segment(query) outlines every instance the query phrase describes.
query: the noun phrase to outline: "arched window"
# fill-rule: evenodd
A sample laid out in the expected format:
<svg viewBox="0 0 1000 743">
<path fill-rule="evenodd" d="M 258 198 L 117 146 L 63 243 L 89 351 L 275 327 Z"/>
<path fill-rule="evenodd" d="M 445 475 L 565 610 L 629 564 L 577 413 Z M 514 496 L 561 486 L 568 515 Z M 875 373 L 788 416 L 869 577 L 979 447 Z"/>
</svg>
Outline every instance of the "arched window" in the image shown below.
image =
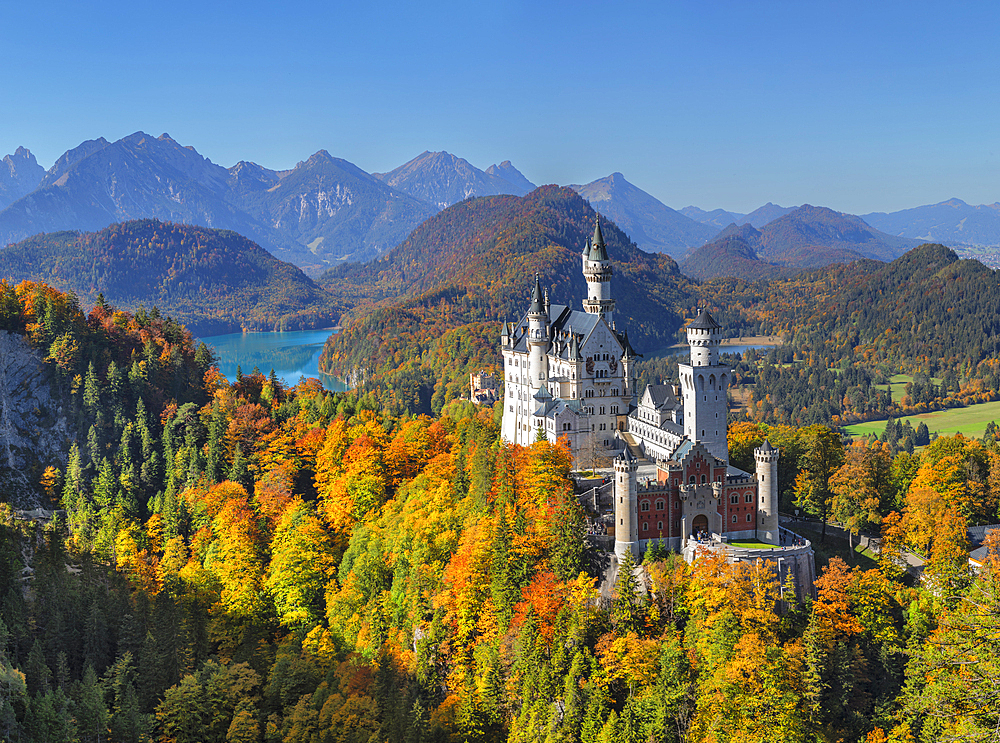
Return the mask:
<svg viewBox="0 0 1000 743">
<path fill-rule="evenodd" d="M 705 474 L 702 474 L 701 477 L 701 484 L 705 484 L 707 480 L 707 478 Z"/>
<path fill-rule="evenodd" d="M 749 512 L 746 517 L 746 521 L 749 523 L 752 519 L 752 516 Z"/>
<path fill-rule="evenodd" d="M 647 522 L 643 522 L 642 527 L 642 531 L 648 531 L 648 524 Z"/>
<path fill-rule="evenodd" d="M 735 514 L 733 514 L 732 521 L 735 525 L 737 522 L 737 515 Z"/>
<path fill-rule="evenodd" d="M 745 496 L 745 502 L 748 503 L 752 503 L 753 501 L 753 497 L 752 493 L 747 493 Z"/>
<path fill-rule="evenodd" d="M 662 533 L 663 526 L 663 522 L 658 520 L 657 524 L 657 528 L 658 532 Z"/>
<path fill-rule="evenodd" d="M 641 504 L 641 511 L 645 512 L 649 511 L 649 501 L 644 500 Z"/>
<path fill-rule="evenodd" d="M 657 511 L 661 511 L 664 510 L 665 506 L 665 501 L 662 499 L 660 499 L 656 501 L 655 507 Z"/>
<path fill-rule="evenodd" d="M 694 484 L 696 483 L 696 479 L 695 475 L 691 475 L 689 479 L 689 484 Z"/>
<path fill-rule="evenodd" d="M 731 502 L 732 504 L 736 504 L 740 501 L 738 495 L 734 495 L 732 496 L 731 497 Z"/>
</svg>

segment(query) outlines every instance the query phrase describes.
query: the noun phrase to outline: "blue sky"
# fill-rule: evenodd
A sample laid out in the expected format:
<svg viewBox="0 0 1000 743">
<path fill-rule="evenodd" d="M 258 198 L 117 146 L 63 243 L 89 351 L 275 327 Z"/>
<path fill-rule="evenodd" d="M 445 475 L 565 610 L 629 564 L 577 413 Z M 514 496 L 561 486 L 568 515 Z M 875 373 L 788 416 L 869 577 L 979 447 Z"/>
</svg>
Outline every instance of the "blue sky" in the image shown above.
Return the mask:
<svg viewBox="0 0 1000 743">
<path fill-rule="evenodd" d="M 534 183 L 585 183 L 615 171 L 676 209 L 687 205 L 747 212 L 770 200 L 783 205 L 813 203 L 849 212 L 889 211 L 959 197 L 973 204 L 1000 201 L 1000 7 L 992 3 L 850 2 L 493 2 L 201 2 L 139 3 L 102 0 L 96 3 L 0 0 L 0 156 L 24 144 L 46 168 L 64 151 L 89 138 L 115 139 L 141 129 L 156 136 L 164 132 L 227 168 L 242 159 L 283 170 L 322 148 L 371 172 L 390 170 L 426 150 L 448 150 L 482 168 L 508 158 Z"/>
</svg>

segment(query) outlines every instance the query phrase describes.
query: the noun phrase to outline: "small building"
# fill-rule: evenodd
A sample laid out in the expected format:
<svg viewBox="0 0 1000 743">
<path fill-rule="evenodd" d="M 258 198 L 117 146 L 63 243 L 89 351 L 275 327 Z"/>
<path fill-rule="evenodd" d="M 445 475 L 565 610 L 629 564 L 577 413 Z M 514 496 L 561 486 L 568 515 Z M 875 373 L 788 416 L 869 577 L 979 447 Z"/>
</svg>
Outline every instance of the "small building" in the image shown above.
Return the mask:
<svg viewBox="0 0 1000 743">
<path fill-rule="evenodd" d="M 499 387 L 497 378 L 493 375 L 481 370 L 477 373 L 470 374 L 470 398 L 472 402 L 478 405 L 483 405 L 492 406 L 497 400 Z"/>
<path fill-rule="evenodd" d="M 987 556 L 988 548 L 985 542 L 988 535 L 994 531 L 1000 530 L 1000 524 L 995 524 L 991 525 L 981 525 L 967 528 L 967 535 L 971 549 L 969 553 L 969 563 L 971 568 L 977 572 L 982 570 L 985 566 Z"/>
</svg>

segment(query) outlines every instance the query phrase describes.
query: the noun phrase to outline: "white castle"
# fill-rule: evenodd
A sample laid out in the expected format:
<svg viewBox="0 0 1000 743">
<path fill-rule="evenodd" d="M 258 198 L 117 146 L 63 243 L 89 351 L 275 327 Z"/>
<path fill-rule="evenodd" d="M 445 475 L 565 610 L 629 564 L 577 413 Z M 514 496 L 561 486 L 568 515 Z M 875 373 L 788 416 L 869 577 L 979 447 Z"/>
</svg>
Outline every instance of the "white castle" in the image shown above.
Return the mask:
<svg viewBox="0 0 1000 743">
<path fill-rule="evenodd" d="M 502 435 L 509 442 L 530 446 L 541 429 L 549 440 L 566 437 L 576 460 L 588 451 L 615 452 L 622 446 L 614 433 L 625 428 L 630 403 L 634 396 L 631 368 L 636 356 L 628 341 L 627 333 L 617 333 L 614 320 L 615 302 L 611 295 L 612 267 L 598 220 L 592 240 L 588 241 L 582 256 L 582 267 L 588 290 L 583 312 L 565 306 L 550 304 L 547 290 L 543 292 L 537 274 L 528 312 L 516 323 L 503 325 L 501 341 L 505 384 Z"/>
<path fill-rule="evenodd" d="M 727 393 L 733 370 L 720 362 L 721 326 L 704 310 L 686 327 L 690 361 L 679 365 L 679 385 L 648 385 L 637 402 L 634 375 L 635 354 L 625 332 L 616 330 L 611 285 L 613 272 L 599 223 L 583 252 L 583 272 L 589 289 L 583 312 L 551 304 L 537 274 L 528 311 L 518 323 L 503 325 L 501 342 L 505 382 L 502 436 L 510 442 L 529 446 L 541 432 L 551 441 L 565 437 L 577 462 L 594 451 L 621 452 L 614 458 L 614 550 L 619 559 L 628 550 L 637 556 L 656 541 L 691 558 L 698 539 L 728 550 L 730 559 L 776 559 L 783 574 L 793 570 L 800 585 L 811 589 L 815 573 L 812 545 L 778 526 L 778 452 L 766 440 L 755 452 L 755 474 L 745 472 L 729 464 Z M 726 547 L 728 541 L 754 539 L 775 547 L 773 556 L 766 550 L 739 550 Z M 655 476 L 638 482 L 639 462 L 629 445 L 655 463 Z"/>
</svg>

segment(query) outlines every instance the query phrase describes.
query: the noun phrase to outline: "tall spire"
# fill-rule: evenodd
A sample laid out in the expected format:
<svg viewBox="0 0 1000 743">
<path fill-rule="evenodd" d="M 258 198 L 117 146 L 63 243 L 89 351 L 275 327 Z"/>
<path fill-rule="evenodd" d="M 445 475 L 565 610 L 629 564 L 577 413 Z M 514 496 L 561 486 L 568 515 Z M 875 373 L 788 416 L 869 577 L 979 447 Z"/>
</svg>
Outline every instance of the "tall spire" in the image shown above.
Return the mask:
<svg viewBox="0 0 1000 743">
<path fill-rule="evenodd" d="M 600 218 L 598 214 L 595 223 L 595 228 L 589 258 L 592 261 L 607 261 L 609 260 L 600 224 Z"/>
<path fill-rule="evenodd" d="M 531 304 L 529 308 L 529 313 L 536 314 L 543 314 L 545 311 L 543 303 L 543 295 L 540 283 L 540 278 L 538 272 L 535 275 L 535 284 L 532 293 Z"/>
<path fill-rule="evenodd" d="M 592 242 L 594 246 L 604 246 L 605 244 L 603 236 L 600 225 L 600 221 L 599 214 L 595 221 L 595 229 Z"/>
</svg>

